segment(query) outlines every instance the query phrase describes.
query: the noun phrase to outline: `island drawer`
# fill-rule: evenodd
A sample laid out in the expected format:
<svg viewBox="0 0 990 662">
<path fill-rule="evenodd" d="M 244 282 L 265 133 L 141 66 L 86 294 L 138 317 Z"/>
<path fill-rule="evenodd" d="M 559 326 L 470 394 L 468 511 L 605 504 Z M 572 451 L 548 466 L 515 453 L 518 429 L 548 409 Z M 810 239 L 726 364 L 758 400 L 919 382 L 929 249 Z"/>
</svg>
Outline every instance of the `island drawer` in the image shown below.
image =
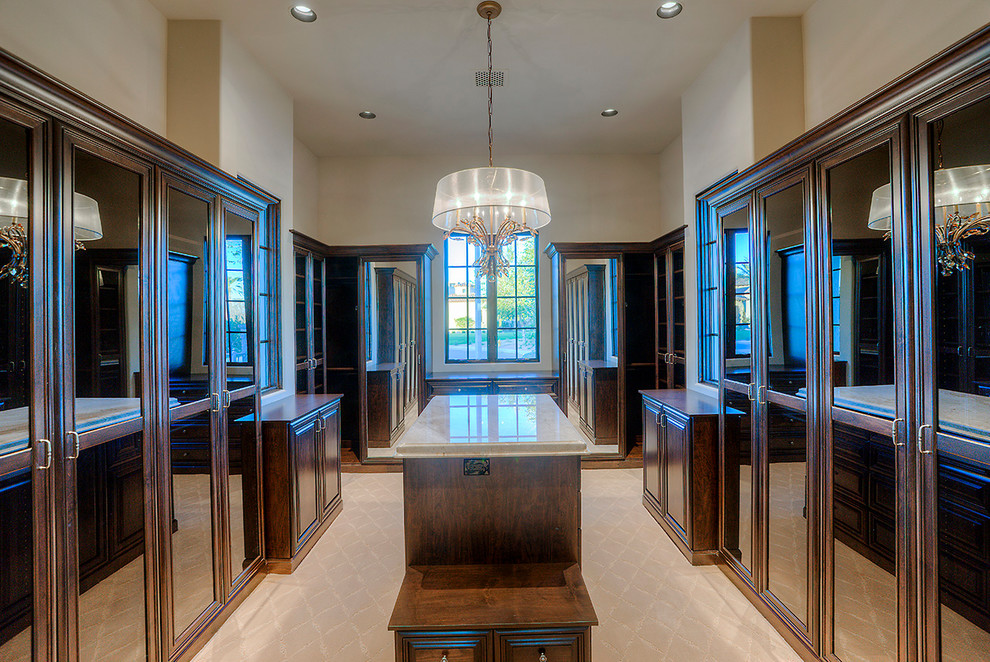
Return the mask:
<svg viewBox="0 0 990 662">
<path fill-rule="evenodd" d="M 495 631 L 496 647 L 496 662 L 587 662 L 590 656 L 586 655 L 587 645 L 586 628 L 567 630 Z"/>
<path fill-rule="evenodd" d="M 460 631 L 456 634 L 440 632 L 410 633 L 397 633 L 396 650 L 396 662 L 490 662 L 490 631 L 468 632 Z"/>
</svg>

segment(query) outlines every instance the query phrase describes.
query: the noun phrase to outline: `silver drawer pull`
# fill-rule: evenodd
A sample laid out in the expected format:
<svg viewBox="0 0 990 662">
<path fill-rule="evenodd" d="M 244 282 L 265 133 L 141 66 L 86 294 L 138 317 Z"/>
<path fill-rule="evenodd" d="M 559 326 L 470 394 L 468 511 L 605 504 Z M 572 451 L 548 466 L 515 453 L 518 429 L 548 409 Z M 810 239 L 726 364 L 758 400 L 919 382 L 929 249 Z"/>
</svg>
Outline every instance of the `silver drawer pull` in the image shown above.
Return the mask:
<svg viewBox="0 0 990 662">
<path fill-rule="evenodd" d="M 545 653 L 544 649 L 540 649 L 539 652 L 539 662 L 548 662 L 548 659 Z"/>
<path fill-rule="evenodd" d="M 445 651 L 442 655 L 440 662 L 448 662 L 448 660 L 446 652 Z"/>
</svg>

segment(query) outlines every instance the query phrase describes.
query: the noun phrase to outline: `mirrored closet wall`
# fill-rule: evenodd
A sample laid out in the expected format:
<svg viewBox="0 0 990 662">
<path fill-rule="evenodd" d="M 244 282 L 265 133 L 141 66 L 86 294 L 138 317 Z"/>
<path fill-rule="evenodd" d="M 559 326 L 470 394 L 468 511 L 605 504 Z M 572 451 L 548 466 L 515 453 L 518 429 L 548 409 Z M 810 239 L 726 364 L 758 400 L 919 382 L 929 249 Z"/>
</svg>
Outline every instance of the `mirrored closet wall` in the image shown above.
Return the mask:
<svg viewBox="0 0 990 662">
<path fill-rule="evenodd" d="M 805 657 L 844 661 L 990 660 L 990 30 L 984 30 L 893 86 L 699 197 L 701 287 L 701 380 L 718 387 L 720 402 L 721 485 L 720 558 L 724 570 Z"/>
<path fill-rule="evenodd" d="M 6 662 L 37 660 L 165 660 L 190 658 L 207 629 L 228 613 L 262 576 L 259 424 L 256 417 L 263 389 L 277 385 L 274 272 L 277 200 L 251 186 L 233 179 L 51 82 L 8 56 L 0 55 L 0 529 L 0 658 Z M 22 102 L 19 90 L 33 89 L 33 103 Z"/>
</svg>

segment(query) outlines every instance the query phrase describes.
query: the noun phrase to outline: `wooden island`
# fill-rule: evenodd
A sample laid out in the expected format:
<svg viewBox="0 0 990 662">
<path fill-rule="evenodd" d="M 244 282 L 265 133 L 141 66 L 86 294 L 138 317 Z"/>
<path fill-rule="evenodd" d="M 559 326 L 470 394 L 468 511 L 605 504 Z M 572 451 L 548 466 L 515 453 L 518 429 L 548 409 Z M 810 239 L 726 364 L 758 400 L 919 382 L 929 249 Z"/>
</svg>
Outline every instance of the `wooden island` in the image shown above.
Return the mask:
<svg viewBox="0 0 990 662">
<path fill-rule="evenodd" d="M 402 458 L 406 573 L 388 627 L 396 633 L 396 661 L 433 660 L 584 662 L 591 660 L 591 627 L 599 623 L 581 573 L 580 460 L 588 452 L 585 440 L 547 394 L 435 396 L 397 445 L 397 457 Z"/>
</svg>

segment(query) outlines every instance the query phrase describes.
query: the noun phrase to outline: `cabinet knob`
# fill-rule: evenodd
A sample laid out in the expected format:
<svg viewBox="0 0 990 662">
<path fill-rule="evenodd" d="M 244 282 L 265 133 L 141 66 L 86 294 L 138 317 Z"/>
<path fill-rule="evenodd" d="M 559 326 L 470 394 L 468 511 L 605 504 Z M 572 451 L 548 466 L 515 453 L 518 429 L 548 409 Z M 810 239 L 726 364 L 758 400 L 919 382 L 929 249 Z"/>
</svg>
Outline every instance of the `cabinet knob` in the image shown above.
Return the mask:
<svg viewBox="0 0 990 662">
<path fill-rule="evenodd" d="M 544 649 L 540 648 L 542 649 L 539 649 L 539 662 L 547 662 L 548 660 Z"/>
<path fill-rule="evenodd" d="M 440 662 L 448 662 L 447 653 L 446 651 L 442 653 L 442 656 Z"/>
</svg>

